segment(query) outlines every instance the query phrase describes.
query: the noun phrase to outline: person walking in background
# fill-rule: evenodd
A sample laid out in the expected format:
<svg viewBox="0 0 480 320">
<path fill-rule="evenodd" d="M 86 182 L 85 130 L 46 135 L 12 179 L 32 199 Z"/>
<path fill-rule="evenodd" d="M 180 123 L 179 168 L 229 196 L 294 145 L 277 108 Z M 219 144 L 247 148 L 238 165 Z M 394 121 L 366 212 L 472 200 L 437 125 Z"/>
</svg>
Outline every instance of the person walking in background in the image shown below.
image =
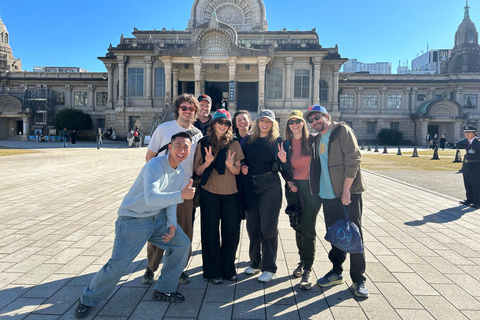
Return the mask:
<svg viewBox="0 0 480 320">
<path fill-rule="evenodd" d="M 203 136 L 205 136 L 212 122 L 212 116 L 210 113 L 212 105 L 212 100 L 210 96 L 203 94 L 197 98 L 199 105 L 198 116 L 195 122 L 194 121 L 194 126 L 199 129 L 202 133 Z"/>
<path fill-rule="evenodd" d="M 297 277 L 301 277 L 300 288 L 306 290 L 310 290 L 312 279 L 311 271 L 315 257 L 316 235 L 316 220 L 321 204 L 321 200 L 318 194 L 312 192 L 310 176 L 311 146 L 315 138 L 309 134 L 302 112 L 298 110 L 291 110 L 287 116 L 287 123 L 285 131 L 285 139 L 288 143 L 287 153 L 279 153 L 279 158 L 285 165 L 284 176 L 288 176 L 287 182 L 288 188 L 286 191 L 287 207 L 299 214 L 298 221 L 293 221 L 294 225 L 295 235 L 300 261 L 293 272 L 293 276 Z M 317 182 L 318 178 L 313 181 Z"/>
<path fill-rule="evenodd" d="M 430 134 L 427 131 L 426 140 L 426 149 L 431 148 L 433 143 L 432 140 L 433 140 Z"/>
<path fill-rule="evenodd" d="M 117 138 L 115 129 L 114 128 L 112 129 L 111 140 L 116 140 Z"/>
<path fill-rule="evenodd" d="M 447 141 L 445 137 L 445 135 L 442 135 L 440 139 L 439 145 L 442 150 L 444 150 L 446 145 Z"/>
<path fill-rule="evenodd" d="M 70 136 L 71 140 L 71 144 L 74 145 L 76 144 L 77 138 L 76 130 L 74 129 L 73 129 L 71 134 Z"/>
<path fill-rule="evenodd" d="M 172 136 L 168 155 L 159 157 L 145 164 L 137 178 L 123 200 L 118 211 L 118 216 L 115 226 L 115 238 L 111 257 L 108 261 L 93 278 L 88 286 L 84 289 L 75 312 L 75 317 L 80 319 L 88 317 L 93 307 L 109 296 L 128 267 L 144 246 L 147 240 L 168 251 L 169 259 L 164 263 L 161 275 L 153 291 L 153 300 L 172 302 L 184 302 L 184 296 L 176 291 L 178 285 L 177 281 L 188 258 L 190 242 L 181 227 L 177 225 L 176 214 L 177 203 L 192 199 L 196 189 L 191 187 L 192 182 L 182 188 L 184 180 L 184 170 L 179 166 L 188 156 L 191 149 L 191 138 L 187 133 L 181 132 Z"/>
<path fill-rule="evenodd" d="M 360 171 L 361 155 L 355 134 L 351 128 L 344 122 L 333 122 L 325 107 L 318 105 L 313 105 L 304 114 L 304 119 L 310 123 L 319 134 L 315 137 L 315 142 L 312 148 L 312 159 L 310 169 L 311 184 L 314 192 L 318 192 L 322 200 L 326 230 L 338 220 L 345 218 L 345 209 L 349 210 L 349 217 L 358 227 L 363 242 L 363 236 L 361 219 L 363 210 L 362 193 L 366 188 Z M 364 252 L 360 254 L 350 254 L 350 275 L 353 283 L 351 287 L 357 297 L 366 298 L 370 295 L 365 283 L 367 279 L 364 275 L 366 267 L 365 256 Z M 322 287 L 327 287 L 344 283 L 342 265 L 346 258 L 346 252 L 332 245 L 328 256 L 334 267 L 324 277 L 317 279 L 317 284 Z M 314 181 L 319 179 L 319 183 Z"/>
<path fill-rule="evenodd" d="M 238 203 L 238 193 L 236 181 L 236 177 L 240 172 L 240 163 L 244 158 L 242 150 L 238 141 L 234 140 L 231 125 L 231 116 L 228 111 L 221 109 L 214 114 L 211 126 L 206 136 L 201 139 L 196 148 L 194 167 L 197 175 L 201 177 L 200 189 L 201 235 L 203 270 L 203 277 L 210 280 L 214 284 L 222 284 L 222 278 L 232 281 L 236 281 L 237 277 L 235 265 L 235 256 L 240 236 L 240 224 L 241 220 Z"/>
<path fill-rule="evenodd" d="M 62 146 L 65 147 L 66 147 L 67 135 L 67 129 L 65 128 L 61 131 L 62 141 Z"/>
<path fill-rule="evenodd" d="M 467 205 L 480 210 L 480 142 L 476 136 L 477 129 L 472 126 L 464 126 L 464 132 L 465 138 L 468 139 L 465 148 L 466 153 L 463 162 L 462 171 L 466 195 L 466 199 L 459 202 L 462 204 Z"/>
<path fill-rule="evenodd" d="M 137 127 L 133 133 L 134 137 L 134 146 L 137 148 L 141 147 L 140 146 L 140 142 L 141 134 Z"/>
<path fill-rule="evenodd" d="M 101 128 L 98 128 L 98 130 L 96 134 L 96 141 L 97 149 L 100 149 L 100 147 L 102 144 L 102 140 L 103 136 Z"/>
<path fill-rule="evenodd" d="M 269 282 L 276 276 L 277 268 L 276 262 L 278 246 L 278 221 L 279 213 L 282 203 L 282 192 L 280 179 L 278 175 L 280 170 L 278 159 L 278 145 L 282 143 L 280 136 L 278 123 L 275 119 L 275 114 L 270 110 L 265 109 L 259 115 L 258 119 L 254 121 L 252 132 L 243 148 L 245 159 L 242 169 L 242 174 L 247 175 L 251 182 L 252 188 L 247 196 L 250 207 L 246 214 L 247 221 L 246 225 L 250 243 L 249 247 L 250 265 L 243 272 L 248 275 L 252 275 L 262 270 L 262 273 L 257 280 L 261 282 Z"/>
<path fill-rule="evenodd" d="M 132 129 L 130 128 L 128 133 L 127 136 L 127 140 L 128 146 L 129 148 L 133 147 L 134 139 L 134 134 Z"/>
<path fill-rule="evenodd" d="M 436 134 L 434 134 L 433 141 L 433 149 L 438 149 L 438 141 L 439 143 L 438 139 L 438 135 Z"/>
<path fill-rule="evenodd" d="M 193 126 L 199 107 L 197 99 L 192 94 L 182 94 L 177 97 L 173 103 L 174 107 L 175 119 L 171 121 L 160 124 L 155 130 L 147 147 L 147 152 L 145 158 L 147 162 L 159 155 L 165 154 L 166 150 L 162 150 L 170 141 L 170 137 L 177 132 L 188 132 L 192 138 L 192 150 L 195 150 L 198 142 L 202 137 L 200 130 Z M 154 273 L 158 268 L 164 254 L 164 250 L 156 246 L 152 243 L 148 243 L 147 248 L 147 267 L 142 278 L 142 284 L 151 284 L 154 280 Z M 191 243 L 193 236 L 193 225 L 192 221 L 193 200 L 185 200 L 184 202 L 177 205 L 177 217 L 178 223 L 189 238 Z M 180 164 L 185 173 L 184 182 L 184 186 L 188 184 L 193 174 L 194 151 L 187 156 L 189 157 Z M 189 277 L 184 270 L 179 277 L 178 282 L 184 284 L 190 281 Z M 185 263 L 181 268 L 187 268 Z"/>
</svg>

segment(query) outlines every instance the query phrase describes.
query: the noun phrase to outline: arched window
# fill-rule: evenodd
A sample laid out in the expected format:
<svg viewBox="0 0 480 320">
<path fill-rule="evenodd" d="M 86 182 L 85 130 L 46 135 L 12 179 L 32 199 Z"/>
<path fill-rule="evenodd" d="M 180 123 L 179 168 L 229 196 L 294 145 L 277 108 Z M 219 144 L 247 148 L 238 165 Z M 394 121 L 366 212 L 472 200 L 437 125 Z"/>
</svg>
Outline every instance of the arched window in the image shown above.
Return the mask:
<svg viewBox="0 0 480 320">
<path fill-rule="evenodd" d="M 474 32 L 470 30 L 469 32 L 468 30 L 467 38 L 467 42 L 470 43 L 474 43 L 475 41 L 475 37 Z"/>
<path fill-rule="evenodd" d="M 4 43 L 8 44 L 9 42 L 9 38 L 8 33 L 5 33 L 4 38 Z"/>
<path fill-rule="evenodd" d="M 321 80 L 319 86 L 319 92 L 320 102 L 328 102 L 328 84 L 325 80 Z"/>
<path fill-rule="evenodd" d="M 207 35 L 202 39 L 201 44 L 201 55 L 205 57 L 219 57 L 228 56 L 229 46 L 229 41 L 225 35 L 218 32 L 214 32 Z"/>
</svg>

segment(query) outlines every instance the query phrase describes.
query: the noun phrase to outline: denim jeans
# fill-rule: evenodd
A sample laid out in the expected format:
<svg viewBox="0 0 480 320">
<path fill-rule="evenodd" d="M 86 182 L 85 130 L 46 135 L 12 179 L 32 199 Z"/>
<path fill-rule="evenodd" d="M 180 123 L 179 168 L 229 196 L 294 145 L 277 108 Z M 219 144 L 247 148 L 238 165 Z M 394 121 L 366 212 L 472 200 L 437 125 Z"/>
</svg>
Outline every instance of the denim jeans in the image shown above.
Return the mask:
<svg viewBox="0 0 480 320">
<path fill-rule="evenodd" d="M 167 243 L 163 243 L 162 236 L 167 233 L 167 221 L 164 209 L 160 213 L 153 217 L 139 218 L 135 218 L 123 216 L 118 217 L 115 226 L 115 239 L 111 258 L 99 271 L 93 278 L 90 283 L 84 290 L 80 299 L 81 303 L 90 306 L 95 306 L 108 297 L 115 287 L 127 268 L 148 241 L 165 250 L 165 255 L 168 256 L 162 268 L 161 274 L 155 286 L 155 290 L 166 293 L 171 293 L 176 291 L 178 284 L 178 280 L 187 262 L 190 248 L 190 241 L 179 225 L 177 228 L 174 238 Z"/>
</svg>

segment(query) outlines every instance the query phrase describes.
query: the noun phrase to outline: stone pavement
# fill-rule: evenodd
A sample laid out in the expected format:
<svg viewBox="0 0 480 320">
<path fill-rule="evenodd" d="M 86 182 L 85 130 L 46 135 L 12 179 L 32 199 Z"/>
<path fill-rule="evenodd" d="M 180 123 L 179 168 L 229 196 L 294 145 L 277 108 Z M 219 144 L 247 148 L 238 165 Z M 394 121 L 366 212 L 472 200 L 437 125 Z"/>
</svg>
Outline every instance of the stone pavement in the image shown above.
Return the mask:
<svg viewBox="0 0 480 320">
<path fill-rule="evenodd" d="M 349 289 L 348 262 L 345 270 L 346 284 L 326 289 L 316 286 L 310 291 L 299 290 L 299 280 L 290 276 L 298 260 L 293 232 L 283 211 L 280 215 L 280 241 L 277 278 L 268 284 L 259 283 L 254 276 L 247 276 L 242 273 L 248 262 L 248 237 L 243 224 L 238 256 L 239 280 L 235 283 L 227 282 L 219 286 L 208 283 L 202 276 L 199 219 L 195 222 L 194 253 L 187 267 L 192 283 L 178 286 L 187 301 L 179 305 L 152 301 L 152 286 L 143 286 L 140 280 L 146 265 L 146 252 L 142 251 L 122 278 L 111 297 L 94 309 L 91 318 L 102 319 L 340 319 L 480 319 L 480 212 L 458 204 L 458 199 L 377 174 L 364 172 L 368 190 L 364 195 L 364 231 L 367 261 L 367 284 L 371 294 L 367 300 L 357 300 Z M 82 142 L 73 147 L 61 148 L 59 143 L 36 144 L 32 142 L 0 141 L 0 145 L 37 148 L 38 153 L 0 157 L 0 319 L 71 319 L 80 294 L 92 277 L 109 258 L 113 243 L 116 210 L 144 163 L 145 149 L 128 149 L 125 143 L 106 143 L 101 150 L 96 150 L 94 142 Z M 317 222 L 318 237 L 316 258 L 313 270 L 315 281 L 331 268 L 327 256 L 328 244 L 322 239 L 325 232 L 323 215 L 319 214 Z"/>
</svg>

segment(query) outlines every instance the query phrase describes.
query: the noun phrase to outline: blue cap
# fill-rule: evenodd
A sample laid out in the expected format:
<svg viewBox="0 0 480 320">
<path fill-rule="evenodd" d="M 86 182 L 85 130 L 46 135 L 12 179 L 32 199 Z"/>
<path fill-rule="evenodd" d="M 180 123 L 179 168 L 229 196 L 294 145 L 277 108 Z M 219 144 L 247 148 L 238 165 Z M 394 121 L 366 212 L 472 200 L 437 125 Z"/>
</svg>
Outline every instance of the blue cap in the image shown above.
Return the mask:
<svg viewBox="0 0 480 320">
<path fill-rule="evenodd" d="M 308 118 L 311 113 L 317 113 L 328 114 L 328 112 L 326 108 L 320 105 L 313 105 L 308 108 L 308 109 L 303 115 L 304 118 L 307 122 L 308 120 Z"/>
</svg>

